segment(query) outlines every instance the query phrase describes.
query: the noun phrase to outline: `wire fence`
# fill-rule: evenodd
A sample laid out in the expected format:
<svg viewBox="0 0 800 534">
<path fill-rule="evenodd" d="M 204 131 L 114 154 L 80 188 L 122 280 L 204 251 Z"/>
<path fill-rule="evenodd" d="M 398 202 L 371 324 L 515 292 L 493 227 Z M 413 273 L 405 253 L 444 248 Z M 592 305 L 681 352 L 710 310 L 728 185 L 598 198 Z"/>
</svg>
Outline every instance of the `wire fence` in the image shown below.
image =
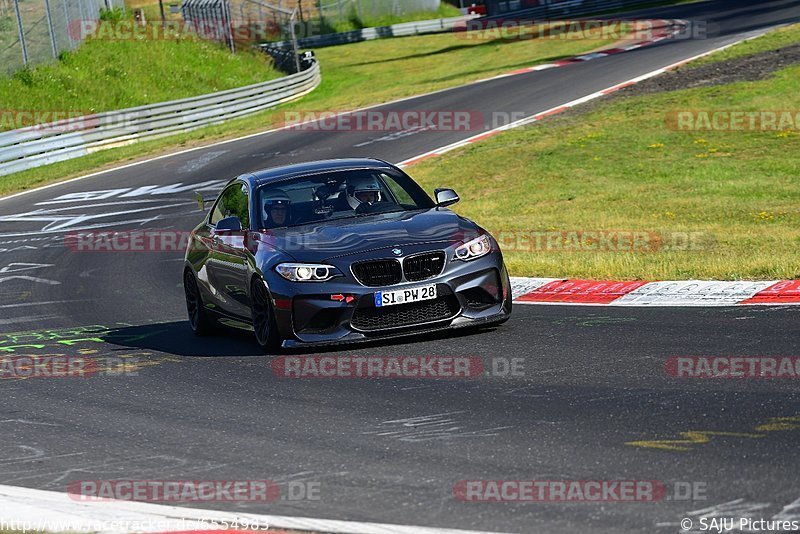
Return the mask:
<svg viewBox="0 0 800 534">
<path fill-rule="evenodd" d="M 57 58 L 62 51 L 74 49 L 79 43 L 81 38 L 80 25 L 82 21 L 99 19 L 101 8 L 107 9 L 116 7 L 123 8 L 123 0 L 0 0 L 0 74 L 13 72 L 26 65 L 38 63 Z"/>
<path fill-rule="evenodd" d="M 356 19 L 361 20 L 372 18 L 377 18 L 389 15 L 402 16 L 425 11 L 437 11 L 440 6 L 440 0 L 321 0 L 316 3 L 316 11 L 321 18 L 333 23 Z"/>
<path fill-rule="evenodd" d="M 299 26 L 299 6 L 291 8 L 258 0 L 183 0 L 180 8 L 184 21 L 193 27 L 200 29 L 198 33 L 208 38 L 218 40 L 230 48 L 231 52 L 263 42 L 276 41 L 286 41 L 292 44 L 291 48 L 296 53 L 296 31 Z M 292 62 L 295 66 L 288 69 L 289 73 L 300 71 L 299 59 L 295 58 Z"/>
</svg>

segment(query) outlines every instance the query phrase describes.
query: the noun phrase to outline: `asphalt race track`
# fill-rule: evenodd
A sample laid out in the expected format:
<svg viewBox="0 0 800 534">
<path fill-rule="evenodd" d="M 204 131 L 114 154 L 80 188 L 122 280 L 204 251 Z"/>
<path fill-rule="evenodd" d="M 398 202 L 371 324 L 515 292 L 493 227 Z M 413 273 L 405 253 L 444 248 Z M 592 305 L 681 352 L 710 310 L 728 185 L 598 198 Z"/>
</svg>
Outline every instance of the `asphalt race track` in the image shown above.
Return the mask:
<svg viewBox="0 0 800 534">
<path fill-rule="evenodd" d="M 137 479 L 314 481 L 320 484 L 319 500 L 218 504 L 204 507 L 248 512 L 508 532 L 680 532 L 680 519 L 711 507 L 757 513 L 759 517 L 798 517 L 800 452 L 798 448 L 800 403 L 796 380 L 677 380 L 664 371 L 671 356 L 800 356 L 800 309 L 795 307 L 681 308 L 651 309 L 516 305 L 513 318 L 499 329 L 420 337 L 313 353 L 334 355 L 479 356 L 494 373 L 473 380 L 296 380 L 277 377 L 251 337 L 236 331 L 200 341 L 189 333 L 181 284 L 182 252 L 115 253 L 77 252 L 65 245 L 65 234 L 93 228 L 190 230 L 201 217 L 192 195 L 198 187 L 211 197 L 225 180 L 243 172 L 296 161 L 349 156 L 372 156 L 398 162 L 477 133 L 424 131 L 404 136 L 359 132 L 337 133 L 279 131 L 213 146 L 112 171 L 0 201 L 0 354 L 86 354 L 126 370 L 122 375 L 74 379 L 1 380 L 3 411 L 0 421 L 0 484 L 61 491 L 73 480 Z M 386 110 L 437 109 L 535 114 L 741 38 L 741 34 L 800 19 L 800 2 L 722 0 L 651 10 L 646 16 L 710 21 L 709 39 L 662 42 L 646 48 L 561 68 L 498 79 L 383 106 Z M 675 498 L 653 503 L 479 503 L 458 501 L 453 488 L 460 480 L 659 480 L 672 492 L 676 486 L 704 488 L 690 500 Z M 677 439 L 687 442 L 667 449 L 633 446 L 627 442 Z M 500 372 L 511 358 L 522 359 L 514 376 Z"/>
</svg>

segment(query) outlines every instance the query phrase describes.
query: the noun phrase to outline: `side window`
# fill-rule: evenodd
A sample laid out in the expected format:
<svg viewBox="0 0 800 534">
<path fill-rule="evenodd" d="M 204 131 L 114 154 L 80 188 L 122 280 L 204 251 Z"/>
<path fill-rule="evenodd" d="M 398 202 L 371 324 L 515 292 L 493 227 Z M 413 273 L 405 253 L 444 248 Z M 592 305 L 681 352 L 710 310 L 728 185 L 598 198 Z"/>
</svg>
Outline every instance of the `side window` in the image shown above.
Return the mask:
<svg viewBox="0 0 800 534">
<path fill-rule="evenodd" d="M 393 178 L 385 174 L 381 174 L 382 181 L 387 185 L 395 199 L 400 205 L 407 206 L 416 207 L 416 203 L 407 191 Z"/>
<path fill-rule="evenodd" d="M 236 183 L 228 187 L 222 194 L 212 211 L 209 221 L 211 225 L 216 225 L 221 219 L 232 216 L 237 216 L 241 221 L 244 230 L 250 229 L 248 192 L 246 184 Z"/>
</svg>

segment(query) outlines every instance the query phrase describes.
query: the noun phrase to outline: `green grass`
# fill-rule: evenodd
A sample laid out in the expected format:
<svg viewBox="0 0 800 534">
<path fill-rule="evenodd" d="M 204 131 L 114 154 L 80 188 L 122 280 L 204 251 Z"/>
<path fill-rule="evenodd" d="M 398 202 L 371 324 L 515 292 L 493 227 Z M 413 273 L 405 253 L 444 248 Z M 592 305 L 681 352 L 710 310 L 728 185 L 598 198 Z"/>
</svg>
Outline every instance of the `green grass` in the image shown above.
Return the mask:
<svg viewBox="0 0 800 534">
<path fill-rule="evenodd" d="M 669 112 L 684 110 L 800 110 L 800 65 L 780 71 L 769 80 L 617 99 L 586 114 L 552 118 L 416 165 L 410 172 L 426 187 L 454 187 L 464 200 L 454 209 L 479 222 L 495 234 L 525 236 L 544 231 L 642 231 L 665 235 L 696 233 L 702 238 L 696 250 L 658 250 L 654 252 L 614 252 L 560 251 L 546 245 L 534 249 L 516 237 L 505 252 L 512 275 L 606 279 L 800 279 L 800 130 L 777 132 L 682 132 L 667 128 L 665 118 Z M 743 45 L 748 51 L 780 46 L 787 35 L 771 35 L 763 41 Z M 742 52 L 735 49 L 720 57 L 734 57 Z"/>
<path fill-rule="evenodd" d="M 0 194 L 6 194 L 93 171 L 108 165 L 179 148 L 265 130 L 283 119 L 283 110 L 347 110 L 462 84 L 515 69 L 585 52 L 610 43 L 601 41 L 524 40 L 520 41 L 468 40 L 453 34 L 437 34 L 391 39 L 377 40 L 320 49 L 317 54 L 322 67 L 323 81 L 318 89 L 300 101 L 245 118 L 172 137 L 99 152 L 77 159 L 18 173 L 0 178 Z M 80 109 L 95 102 L 81 93 L 97 94 L 108 90 L 107 84 L 96 83 L 96 79 L 108 63 L 97 63 L 95 67 L 85 63 L 82 72 L 73 74 L 81 77 L 81 84 L 71 83 L 74 100 L 56 102 L 45 98 L 46 91 L 36 92 L 37 97 L 18 92 L 4 93 L 14 97 L 9 107 L 24 109 L 49 109 Z M 150 81 L 139 91 L 148 91 L 148 100 L 156 101 L 152 91 L 165 91 L 170 99 L 178 97 L 173 85 L 165 81 L 172 70 L 181 70 L 186 78 L 195 79 L 196 75 L 187 75 L 177 59 L 159 67 L 149 66 L 145 75 Z M 65 99 L 64 90 L 45 78 L 43 84 L 58 92 L 58 99 Z M 214 76 L 214 85 L 209 84 L 208 91 L 219 89 L 218 77 Z M 199 73 L 206 72 L 206 66 L 198 65 Z M 8 97 L 0 90 L 0 101 Z M 22 88 L 19 81 L 14 81 L 15 87 Z M 176 80 L 174 84 L 187 83 L 181 80 Z"/>
<path fill-rule="evenodd" d="M 446 3 L 442 3 L 437 11 L 422 11 L 401 15 L 367 16 L 362 19 L 357 16 L 355 12 L 347 13 L 342 13 L 346 20 L 338 21 L 330 21 L 325 25 L 330 31 L 337 32 L 346 32 L 368 27 L 374 27 L 387 26 L 407 22 L 456 17 L 461 16 L 459 9 Z"/>
<path fill-rule="evenodd" d="M 607 41 L 532 40 L 504 41 L 497 39 L 468 39 L 456 34 L 440 34 L 370 41 L 320 49 L 316 52 L 323 70 L 324 84 L 302 102 L 305 109 L 345 109 L 428 92 L 507 72 L 511 70 L 578 54 L 611 43 Z"/>
<path fill-rule="evenodd" d="M 5 109 L 34 110 L 83 111 L 89 113 L 125 108 L 234 88 L 283 76 L 272 65 L 271 61 L 267 56 L 249 51 L 232 55 L 215 43 L 197 40 L 89 40 L 75 51 L 64 53 L 61 61 L 18 71 L 10 76 L 0 77 L 0 101 Z"/>
</svg>

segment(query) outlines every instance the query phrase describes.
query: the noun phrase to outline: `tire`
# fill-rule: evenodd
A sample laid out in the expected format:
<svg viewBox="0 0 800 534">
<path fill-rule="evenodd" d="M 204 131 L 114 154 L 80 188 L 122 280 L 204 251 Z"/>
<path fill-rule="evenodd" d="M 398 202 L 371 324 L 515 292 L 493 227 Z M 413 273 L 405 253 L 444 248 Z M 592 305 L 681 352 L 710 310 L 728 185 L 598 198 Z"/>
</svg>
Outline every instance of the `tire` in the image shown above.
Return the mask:
<svg viewBox="0 0 800 534">
<path fill-rule="evenodd" d="M 256 341 L 265 353 L 274 353 L 279 349 L 281 340 L 279 335 L 273 307 L 272 303 L 264 282 L 259 278 L 254 278 L 250 290 L 252 320 Z"/>
<path fill-rule="evenodd" d="M 204 306 L 202 301 L 202 297 L 195 277 L 191 270 L 187 268 L 184 273 L 184 287 L 186 299 L 188 317 L 191 329 L 196 336 L 205 336 L 212 332 L 212 323 Z"/>
</svg>

